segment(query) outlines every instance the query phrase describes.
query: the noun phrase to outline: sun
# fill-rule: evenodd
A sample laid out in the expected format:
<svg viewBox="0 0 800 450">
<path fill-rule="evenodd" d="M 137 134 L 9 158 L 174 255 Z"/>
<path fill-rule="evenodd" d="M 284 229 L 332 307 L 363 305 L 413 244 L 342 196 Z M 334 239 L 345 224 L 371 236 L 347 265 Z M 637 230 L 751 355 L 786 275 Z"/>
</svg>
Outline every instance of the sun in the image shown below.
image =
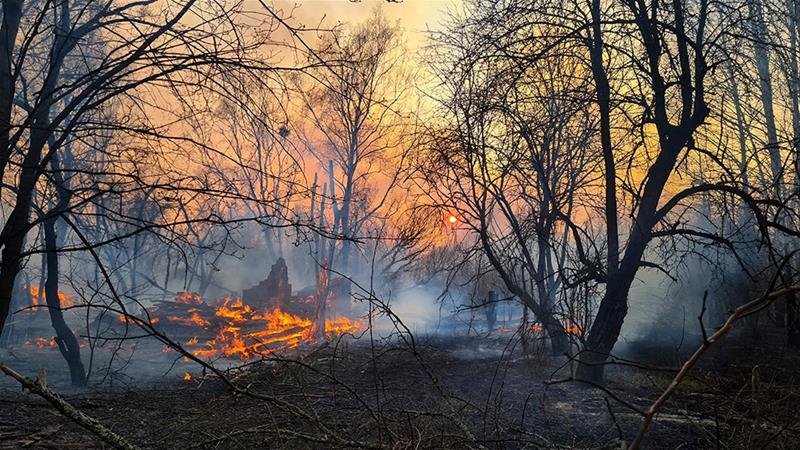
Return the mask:
<svg viewBox="0 0 800 450">
<path fill-rule="evenodd" d="M 458 220 L 456 216 L 454 215 L 450 215 L 448 218 L 448 222 L 451 224 L 455 224 Z"/>
</svg>

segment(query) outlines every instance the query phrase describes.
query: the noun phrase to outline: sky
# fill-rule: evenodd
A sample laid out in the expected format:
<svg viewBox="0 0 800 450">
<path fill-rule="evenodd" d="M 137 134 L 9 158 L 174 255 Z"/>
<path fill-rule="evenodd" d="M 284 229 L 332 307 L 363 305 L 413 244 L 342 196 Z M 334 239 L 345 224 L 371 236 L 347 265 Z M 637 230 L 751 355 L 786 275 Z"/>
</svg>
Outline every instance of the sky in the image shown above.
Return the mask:
<svg viewBox="0 0 800 450">
<path fill-rule="evenodd" d="M 443 17 L 443 11 L 460 0 L 404 0 L 400 3 L 391 3 L 384 0 L 362 0 L 358 2 L 347 0 L 276 0 L 274 4 L 280 8 L 290 9 L 294 5 L 299 5 L 293 14 L 298 22 L 308 27 L 329 27 L 340 23 L 356 23 L 365 20 L 376 6 L 381 6 L 387 18 L 393 21 L 398 19 L 400 26 L 404 29 L 409 47 L 416 48 L 423 44 L 425 40 L 425 31 L 430 28 L 436 28 Z"/>
</svg>

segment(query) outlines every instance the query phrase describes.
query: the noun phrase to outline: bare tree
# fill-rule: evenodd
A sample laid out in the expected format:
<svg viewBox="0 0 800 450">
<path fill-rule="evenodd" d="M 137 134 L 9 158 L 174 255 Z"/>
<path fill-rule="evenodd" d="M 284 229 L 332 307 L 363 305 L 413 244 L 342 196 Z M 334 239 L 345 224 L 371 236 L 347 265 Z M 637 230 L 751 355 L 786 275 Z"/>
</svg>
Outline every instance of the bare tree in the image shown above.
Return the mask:
<svg viewBox="0 0 800 450">
<path fill-rule="evenodd" d="M 649 248 L 654 241 L 685 239 L 690 242 L 701 241 L 735 250 L 730 229 L 702 227 L 695 220 L 695 207 L 714 194 L 731 198 L 751 211 L 763 238 L 771 239 L 764 231 L 768 225 L 788 234 L 794 231 L 766 215 L 765 205 L 777 200 L 773 191 L 749 190 L 741 184 L 741 161 L 712 139 L 712 106 L 720 93 L 710 88 L 717 81 L 715 68 L 728 60 L 724 48 L 733 46 L 738 35 L 736 26 L 745 18 L 744 5 L 714 4 L 706 1 L 661 3 L 640 1 L 606 4 L 596 0 L 587 6 L 566 2 L 489 2 L 476 0 L 468 4 L 458 24 L 467 36 L 454 37 L 452 60 L 482 63 L 498 57 L 508 72 L 530 67 L 548 59 L 582 62 L 591 81 L 588 88 L 598 120 L 590 139 L 599 143 L 598 161 L 600 186 L 581 195 L 578 203 L 598 207 L 580 220 L 562 213 L 557 215 L 569 232 L 574 256 L 569 285 L 586 282 L 603 284 L 605 288 L 581 355 L 578 376 L 596 381 L 602 378 L 604 363 L 617 341 L 627 314 L 630 289 L 641 267 L 668 272 L 668 259 L 651 260 L 656 254 Z M 493 149 L 483 165 L 484 181 L 467 190 L 467 197 L 488 207 L 503 203 L 485 193 L 504 173 L 502 162 L 511 159 L 495 148 L 516 146 L 510 126 L 501 123 L 489 126 L 493 102 L 504 98 L 506 91 L 474 88 L 474 78 L 454 77 L 449 102 L 471 107 L 460 124 L 469 140 L 459 136 L 450 140 L 469 144 L 452 147 L 451 155 L 480 154 L 481 147 Z M 687 186 L 677 182 L 677 177 L 696 167 L 701 164 L 703 175 Z M 541 181 L 528 177 L 531 186 L 541 186 Z M 482 51 L 462 52 L 472 44 Z M 465 164 L 482 167 L 479 159 Z M 497 192 L 507 188 L 498 181 Z M 572 130 L 574 142 L 581 138 Z M 512 251 L 520 251 L 516 242 Z"/>
<path fill-rule="evenodd" d="M 317 193 L 325 196 L 332 212 L 329 225 L 332 234 L 341 236 L 341 241 L 331 240 L 325 258 L 328 268 L 349 274 L 353 263 L 352 247 L 354 240 L 365 239 L 369 223 L 382 215 L 402 175 L 408 168 L 405 158 L 409 146 L 410 118 L 407 101 L 410 80 L 402 47 L 402 36 L 398 27 L 387 22 L 378 9 L 366 22 L 336 31 L 322 40 L 317 55 L 331 62 L 330 66 L 321 68 L 313 78 L 314 86 L 303 96 L 304 108 L 310 115 L 310 129 L 305 132 L 308 151 L 328 177 L 324 182 L 328 189 Z"/>
<path fill-rule="evenodd" d="M 440 108 L 448 119 L 448 129 L 433 128 L 432 151 L 425 163 L 428 184 L 435 187 L 430 198 L 446 210 L 458 211 L 457 218 L 499 275 L 508 291 L 519 298 L 542 324 L 552 340 L 552 350 L 556 355 L 568 351 L 568 337 L 564 326 L 570 321 L 556 300 L 566 278 L 567 258 L 583 254 L 571 252 L 571 218 L 578 207 L 575 196 L 587 188 L 595 176 L 597 161 L 596 122 L 588 95 L 589 80 L 585 66 L 563 49 L 537 61 L 521 61 L 516 55 L 527 50 L 526 31 L 519 30 L 514 22 L 494 28 L 497 34 L 485 35 L 486 23 L 469 23 L 467 39 L 453 31 L 462 27 L 462 20 L 457 20 L 438 37 L 436 72 L 447 90 Z"/>
</svg>

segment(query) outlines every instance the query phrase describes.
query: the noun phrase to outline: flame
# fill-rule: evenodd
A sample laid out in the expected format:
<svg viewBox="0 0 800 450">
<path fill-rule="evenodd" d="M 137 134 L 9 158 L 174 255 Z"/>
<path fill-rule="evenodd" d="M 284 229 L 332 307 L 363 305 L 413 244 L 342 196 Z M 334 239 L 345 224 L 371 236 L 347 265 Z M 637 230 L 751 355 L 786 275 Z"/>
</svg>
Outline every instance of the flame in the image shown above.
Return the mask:
<svg viewBox="0 0 800 450">
<path fill-rule="evenodd" d="M 175 297 L 175 301 L 180 303 L 187 304 L 198 304 L 198 305 L 203 303 L 202 296 L 198 293 L 193 293 L 183 291 L 185 292 L 179 292 Z"/>
<path fill-rule="evenodd" d="M 135 324 L 136 320 L 137 319 L 132 319 L 127 316 L 124 314 L 119 314 L 117 318 L 117 321 L 122 324 L 133 323 Z M 150 321 L 150 325 L 154 325 L 158 323 L 159 323 L 160 319 L 159 317 L 155 317 L 149 316 Z M 146 317 L 142 320 L 146 322 Z"/>
<path fill-rule="evenodd" d="M 276 308 L 262 313 L 258 312 L 239 298 L 234 299 L 228 298 L 215 311 L 215 316 L 225 320 L 213 339 L 207 341 L 200 347 L 191 352 L 196 356 L 206 358 L 218 357 L 237 358 L 244 360 L 264 356 L 279 348 L 295 348 L 305 340 L 310 340 L 311 320 Z M 359 322 L 342 317 L 326 321 L 325 326 L 326 333 L 337 334 L 352 332 L 362 328 Z M 196 337 L 187 341 L 186 346 L 194 346 L 200 343 Z"/>
<path fill-rule="evenodd" d="M 56 342 L 55 337 L 48 338 L 38 337 L 32 340 L 28 339 L 24 341 L 24 346 L 29 347 L 34 347 L 39 350 L 44 349 L 58 347 Z"/>
<path fill-rule="evenodd" d="M 191 381 L 192 379 L 192 377 L 190 373 L 189 372 L 185 372 L 183 379 L 185 381 Z"/>
<path fill-rule="evenodd" d="M 207 358 L 217 356 L 232 358 L 236 357 L 245 360 L 271 352 L 269 345 L 279 343 L 284 347 L 295 348 L 306 335 L 312 321 L 282 311 L 276 308 L 263 314 L 256 314 L 250 306 L 245 304 L 240 299 L 232 300 L 228 299 L 215 312 L 216 316 L 228 319 L 227 324 L 222 327 L 214 338 L 206 343 L 203 348 L 192 352 L 197 356 Z M 244 327 L 252 328 L 253 322 L 263 322 L 263 328 L 259 327 L 254 331 L 243 332 Z"/>
<path fill-rule="evenodd" d="M 189 309 L 189 317 L 185 318 L 176 316 L 168 316 L 167 320 L 174 323 L 187 326 L 199 326 L 204 328 L 209 327 L 211 323 L 207 320 L 200 316 L 199 310 L 195 309 Z"/>
<path fill-rule="evenodd" d="M 345 317 L 340 317 L 335 319 L 330 320 L 326 320 L 325 329 L 327 333 L 333 333 L 338 334 L 351 333 L 360 329 L 360 324 Z"/>
<path fill-rule="evenodd" d="M 241 298 L 234 299 L 226 298 L 221 306 L 216 309 L 215 314 L 216 316 L 228 319 L 232 321 L 240 321 L 245 320 L 252 315 L 253 311 L 251 307 L 243 302 Z"/>
<path fill-rule="evenodd" d="M 312 341 L 311 331 L 313 323 L 311 319 L 287 312 L 277 307 L 266 311 L 258 311 L 240 298 L 226 298 L 212 310 L 199 294 L 183 292 L 177 295 L 175 301 L 190 306 L 184 309 L 187 315 L 173 314 L 162 318 L 167 323 L 189 327 L 199 327 L 198 333 L 187 339 L 183 344 L 194 356 L 205 358 L 225 357 L 245 360 L 265 356 L 277 350 L 298 347 L 303 341 Z M 360 322 L 344 317 L 325 320 L 325 333 L 329 335 L 338 335 L 355 332 L 362 328 Z M 153 325 L 158 322 L 158 307 L 148 311 Z M 121 323 L 129 323 L 134 319 L 119 314 L 117 320 Z M 167 354 L 173 350 L 168 346 L 164 346 L 161 351 Z"/>
<path fill-rule="evenodd" d="M 573 324 L 563 324 L 564 332 L 568 334 L 579 335 L 583 334 L 583 328 L 577 325 Z M 544 331 L 544 327 L 539 324 L 532 324 L 529 328 L 530 331 L 534 333 L 540 333 Z"/>
<path fill-rule="evenodd" d="M 40 298 L 44 302 L 45 293 L 42 291 L 40 296 L 40 290 L 38 286 L 32 285 L 29 288 L 29 292 L 32 300 L 30 305 L 34 307 L 39 307 Z M 61 308 L 65 308 L 74 306 L 75 302 L 65 293 L 61 291 L 58 291 L 57 296 Z M 44 306 L 47 303 L 43 303 Z"/>
</svg>

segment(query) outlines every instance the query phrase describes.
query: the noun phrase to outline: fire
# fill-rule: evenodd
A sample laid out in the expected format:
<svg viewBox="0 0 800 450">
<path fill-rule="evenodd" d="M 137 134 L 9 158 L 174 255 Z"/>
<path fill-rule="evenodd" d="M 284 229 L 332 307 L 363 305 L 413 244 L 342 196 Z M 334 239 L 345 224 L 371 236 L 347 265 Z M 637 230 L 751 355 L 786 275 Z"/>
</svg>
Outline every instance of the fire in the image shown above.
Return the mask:
<svg viewBox="0 0 800 450">
<path fill-rule="evenodd" d="M 134 323 L 136 321 L 132 319 L 129 319 L 128 316 L 127 316 L 123 314 L 119 314 L 117 319 L 119 323 L 124 324 L 130 323 Z M 150 320 L 150 324 L 153 325 L 157 324 L 160 320 L 160 318 L 156 317 L 151 317 Z"/>
<path fill-rule="evenodd" d="M 564 332 L 568 334 L 579 335 L 583 334 L 583 328 L 578 326 L 574 324 L 564 324 Z M 540 333 L 544 331 L 544 327 L 539 324 L 532 324 L 529 328 L 530 331 L 534 333 Z"/>
<path fill-rule="evenodd" d="M 168 316 L 167 319 L 172 322 L 178 324 L 189 326 L 199 326 L 204 328 L 209 326 L 211 323 L 205 319 L 199 314 L 199 310 L 195 309 L 189 309 L 189 317 L 185 318 L 176 316 Z"/>
<path fill-rule="evenodd" d="M 58 346 L 56 342 L 55 337 L 48 338 L 38 337 L 32 340 L 28 339 L 23 343 L 27 347 L 36 347 L 36 349 L 40 349 L 54 348 Z"/>
<path fill-rule="evenodd" d="M 228 358 L 246 360 L 265 356 L 277 350 L 296 348 L 303 342 L 313 341 L 312 330 L 313 321 L 305 316 L 291 313 L 277 307 L 265 311 L 256 309 L 239 298 L 225 298 L 220 302 L 206 303 L 199 294 L 183 292 L 176 296 L 175 303 L 164 302 L 160 305 L 147 309 L 153 325 L 161 318 L 161 323 L 189 328 L 180 330 L 185 333 L 183 344 L 189 352 L 198 357 L 205 358 Z M 329 335 L 339 335 L 356 332 L 363 327 L 359 322 L 346 317 L 338 317 L 325 320 L 325 332 Z M 131 323 L 133 319 L 120 314 L 117 318 L 119 323 Z M 168 353 L 173 350 L 168 346 L 164 346 L 161 352 Z"/>
<path fill-rule="evenodd" d="M 192 379 L 192 377 L 190 373 L 189 372 L 185 372 L 183 379 L 185 381 L 191 381 Z"/>
<path fill-rule="evenodd" d="M 234 321 L 246 320 L 253 312 L 252 308 L 248 305 L 243 303 L 242 299 L 238 298 L 236 299 L 226 298 L 223 303 L 215 312 L 216 316 L 228 319 Z"/>
<path fill-rule="evenodd" d="M 198 304 L 198 305 L 203 303 L 202 296 L 198 293 L 192 293 L 183 291 L 185 292 L 179 292 L 176 296 L 174 301 L 185 304 Z"/>
<path fill-rule="evenodd" d="M 284 311 L 278 308 L 263 312 L 258 312 L 239 298 L 235 299 L 227 298 L 215 311 L 215 316 L 225 320 L 213 338 L 201 344 L 199 337 L 193 337 L 186 342 L 187 347 L 199 347 L 191 351 L 196 356 L 206 358 L 218 357 L 235 358 L 243 360 L 264 356 L 278 349 L 295 348 L 303 341 L 310 340 L 311 320 Z M 356 331 L 361 328 L 360 323 L 343 317 L 325 321 L 325 332 L 332 334 L 341 334 Z"/>
<path fill-rule="evenodd" d="M 45 294 L 43 291 L 40 296 L 40 290 L 38 286 L 32 285 L 29 287 L 29 291 L 32 301 L 31 306 L 35 307 L 39 307 L 40 298 L 42 301 L 45 306 L 44 300 Z M 65 308 L 70 307 L 75 305 L 75 302 L 65 293 L 59 290 L 57 295 L 61 308 Z"/>
<path fill-rule="evenodd" d="M 220 356 L 245 360 L 271 352 L 271 344 L 278 344 L 282 347 L 295 348 L 306 335 L 312 321 L 275 309 L 262 314 L 255 313 L 249 305 L 244 305 L 240 298 L 233 301 L 227 300 L 217 309 L 215 314 L 219 317 L 226 318 L 227 322 L 212 340 L 208 341 L 203 347 L 192 352 L 197 356 L 206 358 Z M 246 328 L 254 331 L 242 331 Z"/>
<path fill-rule="evenodd" d="M 330 320 L 326 320 L 325 329 L 327 333 L 332 333 L 339 334 L 350 333 L 358 330 L 360 326 L 358 322 L 351 321 L 351 320 L 345 317 L 341 317 L 334 319 Z"/>
</svg>

